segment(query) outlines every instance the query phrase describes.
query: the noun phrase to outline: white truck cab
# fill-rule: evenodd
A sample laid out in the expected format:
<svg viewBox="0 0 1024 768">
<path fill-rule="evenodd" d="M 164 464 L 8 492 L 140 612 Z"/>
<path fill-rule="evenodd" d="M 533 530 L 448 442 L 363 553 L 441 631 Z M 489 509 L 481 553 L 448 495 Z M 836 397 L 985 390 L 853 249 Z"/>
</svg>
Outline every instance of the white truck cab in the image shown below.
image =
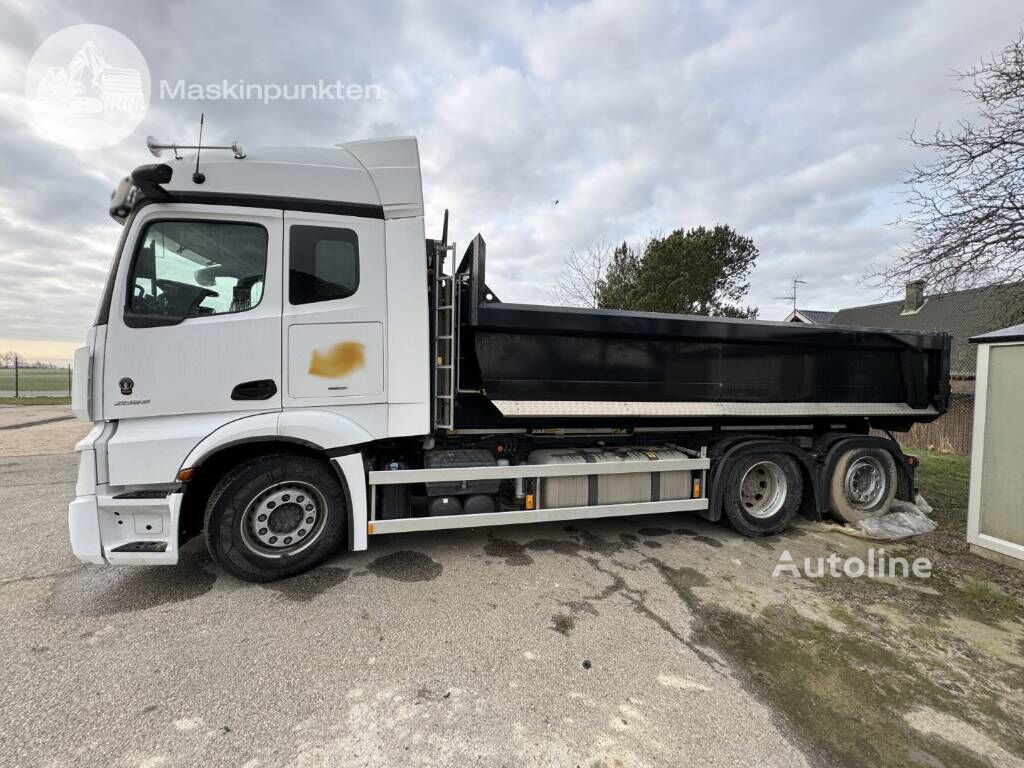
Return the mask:
<svg viewBox="0 0 1024 768">
<path fill-rule="evenodd" d="M 268 454 L 277 444 L 324 453 L 344 473 L 359 475 L 358 489 L 366 483 L 355 445 L 430 432 L 426 266 L 421 178 L 415 138 L 348 143 L 329 149 L 271 149 L 250 151 L 244 158 L 207 156 L 196 179 L 186 161 L 141 168 L 121 191 L 133 198 L 115 258 L 95 325 L 75 357 L 72 407 L 77 416 L 94 422 L 94 429 L 77 446 L 80 462 L 77 496 L 70 508 L 71 541 L 75 553 L 84 561 L 173 563 L 177 560 L 183 481 L 214 455 L 241 458 Z M 351 548 L 365 548 L 365 525 L 347 539 Z"/>
</svg>

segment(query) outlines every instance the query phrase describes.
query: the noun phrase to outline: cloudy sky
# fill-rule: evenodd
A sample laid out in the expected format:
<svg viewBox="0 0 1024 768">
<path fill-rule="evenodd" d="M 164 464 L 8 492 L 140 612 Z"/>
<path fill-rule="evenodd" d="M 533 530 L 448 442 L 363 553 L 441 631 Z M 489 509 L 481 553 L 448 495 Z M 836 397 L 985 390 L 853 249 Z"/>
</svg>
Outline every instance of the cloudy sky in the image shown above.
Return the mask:
<svg viewBox="0 0 1024 768">
<path fill-rule="evenodd" d="M 754 238 L 761 252 L 749 299 L 767 320 L 784 317 L 790 280 L 801 277 L 800 306 L 810 309 L 833 309 L 875 301 L 884 294 L 863 281 L 867 266 L 893 257 L 910 233 L 890 224 L 900 215 L 902 169 L 921 159 L 905 140 L 913 126 L 930 129 L 969 114 L 950 74 L 1003 47 L 1024 24 L 1024 9 L 1013 0 L 828 3 L 817 2 L 668 2 L 613 0 L 573 3 L 425 3 L 119 2 L 76 3 L 0 0 L 0 347 L 56 358 L 79 343 L 92 319 L 119 229 L 106 215 L 110 191 L 130 169 L 151 159 L 143 146 L 146 134 L 181 140 L 194 137 L 200 111 L 205 111 L 209 141 L 238 139 L 245 145 L 328 145 L 355 138 L 412 134 L 420 138 L 429 233 L 439 234 L 441 211 L 451 208 L 453 237 L 465 243 L 479 230 L 489 243 L 489 283 L 505 300 L 545 302 L 566 255 L 601 241 L 636 240 L 651 232 L 723 222 Z M 76 151 L 47 141 L 28 121 L 24 95 L 27 66 L 39 44 L 67 25 L 106 24 L 130 38 L 146 58 L 155 92 L 148 112 L 133 135 L 108 150 Z M 159 81 L 209 83 L 224 80 L 274 83 L 341 82 L 379 85 L 379 100 L 309 102 L 207 101 L 161 98 Z"/>
</svg>

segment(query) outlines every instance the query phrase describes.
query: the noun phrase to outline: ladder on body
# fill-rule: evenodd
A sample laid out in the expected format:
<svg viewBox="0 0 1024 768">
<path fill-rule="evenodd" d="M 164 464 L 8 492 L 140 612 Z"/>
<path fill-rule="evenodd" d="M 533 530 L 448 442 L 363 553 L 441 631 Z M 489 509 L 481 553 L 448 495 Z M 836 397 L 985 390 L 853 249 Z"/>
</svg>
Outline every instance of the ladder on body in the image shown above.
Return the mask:
<svg viewBox="0 0 1024 768">
<path fill-rule="evenodd" d="M 450 251 L 454 257 L 456 245 L 452 244 L 444 246 L 438 244 L 435 258 L 434 301 L 434 348 L 433 352 L 434 372 L 434 429 L 452 430 L 454 426 L 454 406 L 457 383 L 457 360 L 459 352 L 457 344 L 457 294 L 454 277 L 443 273 L 444 257 Z"/>
</svg>

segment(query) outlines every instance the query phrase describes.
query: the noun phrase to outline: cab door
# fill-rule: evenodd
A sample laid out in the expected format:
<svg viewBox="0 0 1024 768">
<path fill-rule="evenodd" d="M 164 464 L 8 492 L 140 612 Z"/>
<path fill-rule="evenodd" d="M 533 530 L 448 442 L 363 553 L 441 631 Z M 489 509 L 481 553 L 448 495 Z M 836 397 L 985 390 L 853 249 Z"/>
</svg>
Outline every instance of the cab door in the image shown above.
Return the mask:
<svg viewBox="0 0 1024 768">
<path fill-rule="evenodd" d="M 386 402 L 386 323 L 387 303 L 383 219 L 291 212 L 285 212 L 282 333 L 284 345 L 284 406 L 337 405 L 363 405 Z"/>
<path fill-rule="evenodd" d="M 120 272 L 115 283 L 107 330 L 102 396 L 106 419 L 281 408 L 281 275 L 283 215 L 280 210 L 173 204 L 145 207 L 132 223 Z"/>
</svg>

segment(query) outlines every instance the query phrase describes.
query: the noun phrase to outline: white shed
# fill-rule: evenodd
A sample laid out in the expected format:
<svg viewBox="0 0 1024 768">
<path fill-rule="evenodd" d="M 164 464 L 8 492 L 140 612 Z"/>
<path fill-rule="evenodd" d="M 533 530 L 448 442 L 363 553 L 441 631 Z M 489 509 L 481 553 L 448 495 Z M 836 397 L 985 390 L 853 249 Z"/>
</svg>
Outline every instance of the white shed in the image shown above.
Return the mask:
<svg viewBox="0 0 1024 768">
<path fill-rule="evenodd" d="M 973 337 L 971 341 L 978 344 L 967 535 L 971 550 L 979 555 L 1024 568 L 1024 396 L 1024 324 Z"/>
</svg>

